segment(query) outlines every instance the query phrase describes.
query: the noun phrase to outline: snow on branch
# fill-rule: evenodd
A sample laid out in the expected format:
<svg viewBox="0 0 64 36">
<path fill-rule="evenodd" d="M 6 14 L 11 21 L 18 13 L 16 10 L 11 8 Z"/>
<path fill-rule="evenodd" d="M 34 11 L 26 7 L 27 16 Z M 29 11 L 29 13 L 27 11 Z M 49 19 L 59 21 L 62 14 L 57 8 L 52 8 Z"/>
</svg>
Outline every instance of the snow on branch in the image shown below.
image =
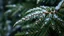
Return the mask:
<svg viewBox="0 0 64 36">
<path fill-rule="evenodd" d="M 51 11 L 52 11 L 52 8 L 51 7 L 43 6 L 39 6 L 41 7 L 37 7 L 29 10 L 26 12 L 29 13 L 29 14 L 17 21 L 14 25 L 14 26 L 20 23 L 22 23 L 26 21 L 28 21 L 32 19 L 39 18 L 37 19 L 45 17 L 45 13 L 49 12 L 48 9 Z M 44 7 L 45 7 L 45 8 L 44 9 Z M 54 11 L 54 10 L 53 9 L 53 11 Z M 32 11 L 33 11 L 33 12 L 32 13 Z M 31 12 L 31 13 L 30 14 L 30 12 Z"/>
<path fill-rule="evenodd" d="M 64 0 L 61 0 L 57 6 L 56 5 L 55 10 L 59 10 L 61 6 L 64 1 Z"/>
</svg>

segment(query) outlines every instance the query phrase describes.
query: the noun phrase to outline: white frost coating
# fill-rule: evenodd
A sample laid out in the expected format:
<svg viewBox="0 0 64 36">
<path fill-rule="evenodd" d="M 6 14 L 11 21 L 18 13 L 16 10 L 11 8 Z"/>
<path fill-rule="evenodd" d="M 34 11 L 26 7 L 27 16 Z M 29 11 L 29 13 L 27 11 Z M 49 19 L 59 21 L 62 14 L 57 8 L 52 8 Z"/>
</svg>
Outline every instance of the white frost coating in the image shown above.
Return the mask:
<svg viewBox="0 0 64 36">
<path fill-rule="evenodd" d="M 16 29 L 20 27 L 22 25 L 18 25 L 14 28 Z"/>
<path fill-rule="evenodd" d="M 27 12 L 32 12 L 29 14 L 27 15 L 26 16 L 15 23 L 14 26 L 18 24 L 19 23 L 23 23 L 23 20 L 24 22 L 29 20 L 32 19 L 37 18 L 35 17 L 41 18 L 45 17 L 44 11 L 45 12 L 49 12 L 45 9 L 42 9 L 44 6 L 41 8 L 42 7 L 38 7 L 28 10 Z M 52 9 L 50 7 L 46 7 L 44 8 L 49 8 Z M 33 10 L 38 10 L 36 11 Z M 30 11 L 35 11 L 33 12 Z M 39 11 L 40 10 L 42 11 Z M 47 20 L 47 19 L 46 18 L 46 20 Z"/>
<path fill-rule="evenodd" d="M 34 24 L 39 24 L 37 22 Z"/>
<path fill-rule="evenodd" d="M 38 32 L 37 30 L 36 32 Z"/>
<path fill-rule="evenodd" d="M 59 3 L 55 8 L 55 10 L 59 10 L 61 6 L 64 1 L 64 0 L 60 1 Z"/>
<path fill-rule="evenodd" d="M 41 0 L 37 0 L 37 5 L 40 1 Z"/>
<path fill-rule="evenodd" d="M 54 25 L 54 23 L 51 24 Z"/>
<path fill-rule="evenodd" d="M 37 11 L 33 13 L 32 13 L 24 17 L 25 17 L 15 23 L 15 25 L 21 22 L 22 23 L 23 20 L 27 21 L 30 20 L 31 18 L 34 18 L 37 17 L 37 15 L 43 13 L 43 12 L 39 11 L 37 12 Z M 34 17 L 34 16 L 36 16 Z M 29 19 L 27 20 L 27 19 Z M 33 16 L 33 17 L 32 16 Z"/>
<path fill-rule="evenodd" d="M 9 24 L 7 27 L 8 32 L 9 31 L 11 30 L 11 26 Z"/>
<path fill-rule="evenodd" d="M 47 11 L 43 9 L 42 11 L 36 11 L 30 14 L 37 14 L 45 12 L 47 12 Z"/>
<path fill-rule="evenodd" d="M 43 9 L 42 12 L 47 12 L 47 11 Z"/>
<path fill-rule="evenodd" d="M 15 23 L 15 25 L 21 22 L 21 24 L 23 20 L 27 21 L 31 19 L 31 18 L 34 18 L 38 16 L 36 15 L 43 14 L 43 11 L 45 12 L 45 10 L 44 10 L 42 11 L 37 11 L 30 14 L 26 16 L 24 17 L 26 18 L 23 18 Z M 32 16 L 33 16 L 34 17 L 32 17 Z"/>
<path fill-rule="evenodd" d="M 43 8 L 37 7 L 36 8 L 36 9 L 40 9 L 41 10 Z"/>
<path fill-rule="evenodd" d="M 41 11 L 37 11 L 34 13 L 32 14 L 36 14 L 43 13 Z"/>
<path fill-rule="evenodd" d="M 45 14 L 43 12 L 43 17 L 45 17 Z"/>
<path fill-rule="evenodd" d="M 45 8 L 46 10 L 47 6 L 46 7 L 44 6 L 40 6 L 41 8 Z"/>
<path fill-rule="evenodd" d="M 28 16 L 32 16 L 29 14 Z M 26 17 L 27 17 L 27 16 Z"/>
<path fill-rule="evenodd" d="M 55 14 L 54 13 L 54 18 L 58 18 L 59 17 Z"/>
<path fill-rule="evenodd" d="M 44 16 L 39 16 L 42 18 Z"/>
<path fill-rule="evenodd" d="M 47 24 L 47 22 L 44 23 Z"/>
<path fill-rule="evenodd" d="M 11 6 L 16 7 L 15 3 L 14 5 Z"/>
<path fill-rule="evenodd" d="M 29 34 L 29 32 L 26 32 L 26 34 Z"/>
<path fill-rule="evenodd" d="M 21 17 L 21 14 L 18 14 L 19 17 Z"/>
<path fill-rule="evenodd" d="M 47 8 L 53 9 L 52 8 L 45 6 L 39 6 L 41 7 L 37 7 L 29 10 L 25 13 L 28 13 L 32 11 L 37 11 L 42 10 L 42 13 L 43 12 L 47 12 L 46 9 Z M 44 9 L 42 9 L 42 8 L 43 8 Z"/>
<path fill-rule="evenodd" d="M 38 19 L 41 21 L 43 19 Z"/>
<path fill-rule="evenodd" d="M 29 28 L 31 26 L 28 25 L 25 27 Z"/>
<path fill-rule="evenodd" d="M 14 26 L 19 23 L 23 21 L 21 20 L 17 21 L 14 25 Z"/>
<path fill-rule="evenodd" d="M 51 18 L 46 18 L 45 22 L 46 21 L 47 21 Z"/>
<path fill-rule="evenodd" d="M 62 19 L 58 18 L 58 20 L 63 21 Z"/>
<path fill-rule="evenodd" d="M 34 15 L 37 14 L 44 13 L 40 11 L 36 11 L 32 13 L 27 15 L 28 16 Z"/>
<path fill-rule="evenodd" d="M 61 31 L 58 32 L 61 33 Z"/>
<path fill-rule="evenodd" d="M 8 9 L 10 10 L 5 11 L 8 12 L 12 12 L 12 10 Z"/>
<path fill-rule="evenodd" d="M 22 20 L 25 20 L 25 18 L 22 18 Z"/>
<path fill-rule="evenodd" d="M 33 11 L 38 10 L 42 10 L 42 8 L 37 7 L 32 9 L 31 9 L 27 11 L 27 13 Z"/>
<path fill-rule="evenodd" d="M 8 5 L 5 7 L 16 7 L 16 5 L 14 4 L 12 5 Z"/>
<path fill-rule="evenodd" d="M 54 14 L 54 18 L 56 18 L 61 21 L 63 21 L 63 20 L 59 18 L 56 14 Z"/>
<path fill-rule="evenodd" d="M 52 17 L 52 15 L 53 14 L 49 13 L 49 17 Z"/>
</svg>

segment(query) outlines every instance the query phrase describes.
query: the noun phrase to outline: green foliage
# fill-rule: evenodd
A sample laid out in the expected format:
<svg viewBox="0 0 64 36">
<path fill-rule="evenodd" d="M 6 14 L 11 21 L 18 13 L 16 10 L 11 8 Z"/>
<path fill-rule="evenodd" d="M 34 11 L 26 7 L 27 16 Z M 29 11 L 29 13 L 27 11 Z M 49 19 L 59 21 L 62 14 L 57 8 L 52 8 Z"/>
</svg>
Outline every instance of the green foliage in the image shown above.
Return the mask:
<svg viewBox="0 0 64 36">
<path fill-rule="evenodd" d="M 46 35 L 49 36 L 49 33 L 56 33 L 56 35 L 54 34 L 54 36 L 57 36 L 57 35 L 60 36 L 60 34 L 63 34 L 64 31 L 63 30 L 64 30 L 63 26 L 64 27 L 63 22 L 64 22 L 63 18 L 60 18 L 59 16 L 58 13 L 60 13 L 60 12 L 55 12 L 54 7 L 47 7 L 47 6 L 45 7 L 45 6 L 36 7 L 36 8 L 34 8 L 27 11 L 26 13 L 23 13 L 28 15 L 25 15 L 26 16 L 17 21 L 14 25 L 14 28 L 16 25 L 21 25 L 21 27 L 23 31 L 22 32 L 16 34 L 16 36 L 32 36 L 33 35 L 33 36 L 46 36 Z M 51 32 L 51 31 L 54 31 L 54 32 Z M 48 30 L 51 30 L 51 31 Z M 34 19 L 34 20 L 33 20 Z M 50 29 L 49 28 L 50 28 Z M 51 29 L 52 29 L 52 30 Z"/>
<path fill-rule="evenodd" d="M 13 28 L 16 27 L 18 25 L 20 25 L 22 30 L 20 31 L 22 32 L 18 32 L 14 35 L 17 36 L 64 36 L 64 8 L 63 4 L 61 9 L 60 7 L 60 10 L 56 12 L 55 9 L 54 5 L 53 7 L 51 6 L 52 7 L 48 6 L 40 6 L 40 3 L 43 2 L 44 3 L 45 1 L 45 4 L 50 4 L 51 5 L 56 4 L 54 3 L 61 1 L 59 0 L 60 1 L 54 0 L 39 0 L 41 1 L 35 0 L 24 0 L 23 2 L 14 4 L 12 5 L 13 4 L 9 5 L 7 5 L 5 6 L 9 9 L 3 14 L 4 15 L 0 18 L 2 26 L 0 26 L 1 27 L 3 28 L 0 30 L 2 36 L 6 36 L 7 31 L 8 33 L 8 27 L 7 29 L 8 24 L 10 24 L 12 28 L 13 26 Z M 16 0 L 14 0 L 14 1 L 15 1 Z M 8 22 L 9 20 L 9 23 Z M 11 21 L 11 24 L 10 23 Z M 5 28 L 6 28 L 6 29 L 5 30 Z M 11 30 L 10 29 L 10 31 L 11 31 Z"/>
</svg>

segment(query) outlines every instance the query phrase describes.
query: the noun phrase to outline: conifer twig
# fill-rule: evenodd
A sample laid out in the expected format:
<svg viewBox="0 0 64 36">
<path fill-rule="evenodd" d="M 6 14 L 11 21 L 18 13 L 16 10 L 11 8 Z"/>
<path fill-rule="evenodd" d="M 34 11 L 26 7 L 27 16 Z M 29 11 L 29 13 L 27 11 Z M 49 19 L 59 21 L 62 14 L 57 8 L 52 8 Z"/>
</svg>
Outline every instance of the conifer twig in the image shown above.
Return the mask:
<svg viewBox="0 0 64 36">
<path fill-rule="evenodd" d="M 64 1 L 64 0 L 61 0 L 57 6 L 56 5 L 55 10 L 59 10 L 60 9 L 62 4 Z"/>
</svg>

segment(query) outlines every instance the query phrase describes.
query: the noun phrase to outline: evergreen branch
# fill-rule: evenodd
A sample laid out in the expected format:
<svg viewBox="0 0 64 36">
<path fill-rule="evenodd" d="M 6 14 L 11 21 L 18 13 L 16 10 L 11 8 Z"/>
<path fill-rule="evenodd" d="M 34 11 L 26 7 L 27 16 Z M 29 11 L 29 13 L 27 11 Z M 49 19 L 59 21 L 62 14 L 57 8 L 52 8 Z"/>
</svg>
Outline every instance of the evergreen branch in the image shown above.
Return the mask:
<svg viewBox="0 0 64 36">
<path fill-rule="evenodd" d="M 41 8 L 38 7 L 38 8 L 31 9 L 28 11 L 27 12 L 31 14 L 29 14 L 15 23 L 14 26 L 17 25 L 18 23 L 21 23 L 33 19 L 37 17 L 37 18 L 40 18 L 40 16 L 44 16 L 45 17 L 45 13 L 48 13 L 47 9 L 49 9 L 49 11 L 52 11 L 52 8 L 46 7 L 47 9 L 45 10 L 45 9 L 42 9 L 41 11 L 38 10 L 38 11 L 34 11 L 35 9 L 41 9 Z M 34 11 L 34 12 L 31 12 L 31 11 Z M 43 6 L 42 8 L 44 8 Z M 53 10 L 54 11 L 54 10 Z M 31 13 L 30 12 L 31 12 Z"/>
</svg>

